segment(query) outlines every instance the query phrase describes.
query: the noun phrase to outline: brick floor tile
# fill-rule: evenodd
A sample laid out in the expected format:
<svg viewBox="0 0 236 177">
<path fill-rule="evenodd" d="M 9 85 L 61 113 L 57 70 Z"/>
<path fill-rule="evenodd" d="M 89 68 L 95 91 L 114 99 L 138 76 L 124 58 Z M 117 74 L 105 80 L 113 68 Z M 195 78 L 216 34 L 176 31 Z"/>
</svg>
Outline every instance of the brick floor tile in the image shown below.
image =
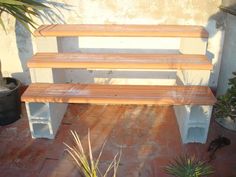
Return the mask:
<svg viewBox="0 0 236 177">
<path fill-rule="evenodd" d="M 80 177 L 79 172 L 77 168 L 73 163 L 72 161 L 66 158 L 62 158 L 64 159 L 56 160 L 50 159 L 46 159 L 42 168 L 39 174 L 39 177 Z"/>
<path fill-rule="evenodd" d="M 0 167 L 0 177 L 38 177 L 38 175 L 37 171 L 33 171 L 29 169 L 25 169 L 13 167 Z"/>
</svg>

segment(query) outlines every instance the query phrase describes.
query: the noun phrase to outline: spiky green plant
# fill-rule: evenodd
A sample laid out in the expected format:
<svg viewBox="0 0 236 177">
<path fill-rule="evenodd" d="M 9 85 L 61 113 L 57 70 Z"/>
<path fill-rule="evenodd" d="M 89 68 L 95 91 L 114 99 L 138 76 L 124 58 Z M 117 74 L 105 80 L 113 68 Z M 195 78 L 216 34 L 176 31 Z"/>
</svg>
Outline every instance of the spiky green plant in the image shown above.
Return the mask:
<svg viewBox="0 0 236 177">
<path fill-rule="evenodd" d="M 4 30 L 6 31 L 5 25 L 3 20 L 2 18 L 2 14 L 5 13 L 9 14 L 12 16 L 22 24 L 25 28 L 29 30 L 29 26 L 35 28 L 36 23 L 34 21 L 32 17 L 39 17 L 39 10 L 43 10 L 47 8 L 48 8 L 48 6 L 40 2 L 38 2 L 35 0 L 0 0 L 0 23 Z"/>
<path fill-rule="evenodd" d="M 75 145 L 73 146 L 69 146 L 68 144 L 64 143 L 66 146 L 67 147 L 66 150 L 72 158 L 78 167 L 80 171 L 84 177 L 107 177 L 110 172 L 112 173 L 112 177 L 116 177 L 117 171 L 119 165 L 121 154 L 122 153 L 117 153 L 110 164 L 108 166 L 104 174 L 102 174 L 98 167 L 99 165 L 100 158 L 102 154 L 105 145 L 105 141 L 103 144 L 101 150 L 97 159 L 95 161 L 92 152 L 90 137 L 90 133 L 88 131 L 88 156 L 86 153 L 83 147 L 78 134 L 76 131 L 71 131 Z M 113 172 L 110 171 L 114 170 L 113 171 Z"/>
<path fill-rule="evenodd" d="M 197 159 L 194 157 L 188 157 L 187 155 L 183 155 L 178 157 L 164 168 L 165 172 L 170 175 L 177 177 L 200 177 L 209 175 L 214 173 L 213 168 L 205 162 Z"/>
</svg>

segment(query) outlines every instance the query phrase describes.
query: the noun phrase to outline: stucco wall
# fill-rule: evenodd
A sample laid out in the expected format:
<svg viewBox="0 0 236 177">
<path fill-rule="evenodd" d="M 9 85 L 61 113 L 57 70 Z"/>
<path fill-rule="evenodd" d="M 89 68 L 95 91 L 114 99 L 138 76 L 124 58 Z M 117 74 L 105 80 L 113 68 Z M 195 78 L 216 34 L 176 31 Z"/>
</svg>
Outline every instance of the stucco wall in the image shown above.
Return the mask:
<svg viewBox="0 0 236 177">
<path fill-rule="evenodd" d="M 236 72 L 236 16 L 235 16 L 228 14 L 226 20 L 226 26 L 225 37 L 224 48 L 222 56 L 222 62 L 220 71 L 219 82 L 217 90 L 217 95 L 221 95 L 225 93 L 228 87 L 228 79 L 233 77 L 232 72 Z"/>
<path fill-rule="evenodd" d="M 49 11 L 49 16 L 53 16 L 57 19 L 55 22 L 94 24 L 92 23 L 103 24 L 171 24 L 202 25 L 206 27 L 210 34 L 207 54 L 211 59 L 214 66 L 210 84 L 212 87 L 216 87 L 218 76 L 222 44 L 224 32 L 220 26 L 225 17 L 219 11 L 218 7 L 221 3 L 221 0 L 207 0 L 203 1 L 195 0 L 119 0 L 62 0 L 64 1 L 54 0 L 54 6 L 58 7 L 53 9 L 54 15 Z M 2 62 L 4 76 L 13 76 L 19 78 L 24 83 L 30 83 L 29 73 L 26 64 L 31 55 L 36 52 L 34 38 L 18 24 L 15 24 L 14 20 L 6 16 L 8 34 L 6 35 L 1 29 L 0 38 L 0 58 Z M 112 72 L 106 72 L 107 75 L 113 76 Z M 65 41 L 70 43 L 72 39 L 65 39 Z M 84 74 L 80 72 L 80 79 Z M 85 75 L 90 73 L 84 71 Z M 60 18 L 56 18 L 56 13 Z M 166 45 L 171 42 L 166 41 Z M 70 75 L 74 75 L 72 71 Z"/>
</svg>

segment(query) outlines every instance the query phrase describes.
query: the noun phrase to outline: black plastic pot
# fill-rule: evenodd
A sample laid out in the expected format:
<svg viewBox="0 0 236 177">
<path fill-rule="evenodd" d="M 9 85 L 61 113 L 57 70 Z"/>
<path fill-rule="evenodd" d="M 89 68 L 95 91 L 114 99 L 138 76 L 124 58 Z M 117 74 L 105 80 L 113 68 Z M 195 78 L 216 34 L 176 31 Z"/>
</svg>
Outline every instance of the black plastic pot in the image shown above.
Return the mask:
<svg viewBox="0 0 236 177">
<path fill-rule="evenodd" d="M 14 122 L 20 118 L 21 114 L 21 105 L 19 91 L 20 85 L 20 81 L 17 80 L 13 78 L 7 78 L 4 78 L 8 84 L 13 82 L 16 86 L 15 88 L 9 91 L 2 93 L 0 93 L 0 125 L 7 125 Z"/>
</svg>

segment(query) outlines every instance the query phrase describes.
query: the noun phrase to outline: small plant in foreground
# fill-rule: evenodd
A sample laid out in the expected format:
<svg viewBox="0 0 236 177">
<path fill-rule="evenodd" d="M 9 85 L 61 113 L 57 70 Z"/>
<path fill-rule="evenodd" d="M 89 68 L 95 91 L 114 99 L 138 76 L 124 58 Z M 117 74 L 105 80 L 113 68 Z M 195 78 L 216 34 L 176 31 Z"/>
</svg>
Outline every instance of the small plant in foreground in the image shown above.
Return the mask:
<svg viewBox="0 0 236 177">
<path fill-rule="evenodd" d="M 164 169 L 167 174 L 177 177 L 197 177 L 206 176 L 214 173 L 213 168 L 205 162 L 202 161 L 197 159 L 194 157 L 189 157 L 186 155 L 178 157 L 174 160 L 174 161 L 167 165 Z"/>
<path fill-rule="evenodd" d="M 85 152 L 79 137 L 78 133 L 75 131 L 71 131 L 75 145 L 74 146 L 70 146 L 65 143 L 63 143 L 67 146 L 66 150 L 72 158 L 78 167 L 81 173 L 84 177 L 107 177 L 109 173 L 110 175 L 112 172 L 112 177 L 116 177 L 117 171 L 119 165 L 121 154 L 122 153 L 117 153 L 110 164 L 108 166 L 104 174 L 102 174 L 98 167 L 100 158 L 102 154 L 105 145 L 105 141 L 103 144 L 101 150 L 97 159 L 95 161 L 92 152 L 90 137 L 90 133 L 88 131 L 88 156 Z"/>
</svg>

